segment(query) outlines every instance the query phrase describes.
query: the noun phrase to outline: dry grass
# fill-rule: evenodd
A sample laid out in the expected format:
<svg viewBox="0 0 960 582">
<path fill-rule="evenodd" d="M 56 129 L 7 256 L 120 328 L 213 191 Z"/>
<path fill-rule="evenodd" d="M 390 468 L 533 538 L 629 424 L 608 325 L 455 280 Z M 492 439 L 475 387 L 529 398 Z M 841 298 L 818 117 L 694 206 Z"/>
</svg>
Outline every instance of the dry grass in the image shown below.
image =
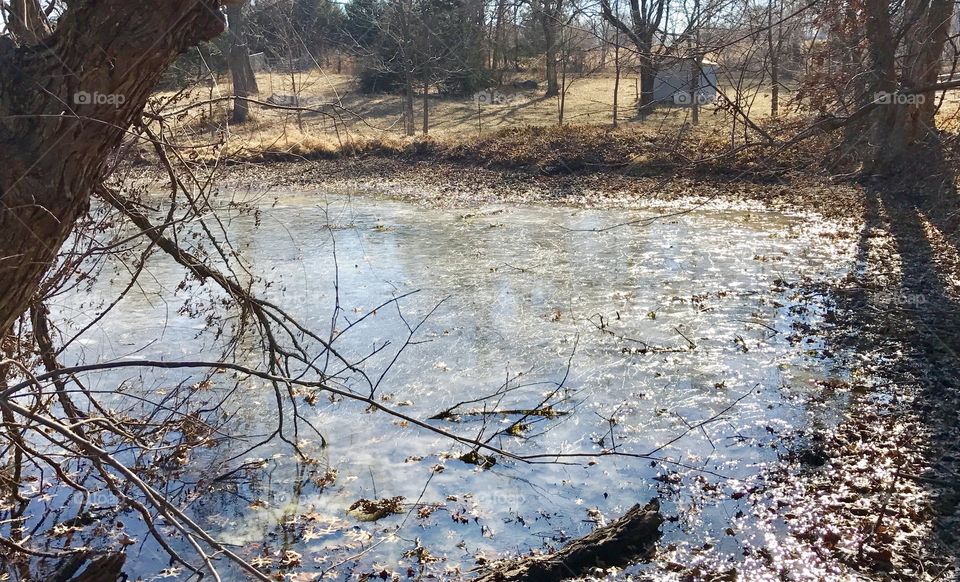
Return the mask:
<svg viewBox="0 0 960 582">
<path fill-rule="evenodd" d="M 174 110 L 193 105 L 185 115 L 175 116 L 168 134 L 174 143 L 189 147 L 194 158 L 255 162 L 304 158 L 321 159 L 370 154 L 412 158 L 434 157 L 442 160 L 525 170 L 541 174 L 571 173 L 601 169 L 633 174 L 653 174 L 697 160 L 705 172 L 768 173 L 830 161 L 829 138 L 804 144 L 805 151 L 789 153 L 789 159 L 760 159 L 761 153 L 750 149 L 732 159 L 712 160 L 719 153 L 729 151 L 731 143 L 743 144 L 744 126 L 730 112 L 711 105 L 702 108 L 700 125 L 692 128 L 689 108 L 660 107 L 642 121 L 635 116 L 636 84 L 633 78 L 620 79 L 618 128 L 612 129 L 613 77 L 595 76 L 573 80 L 565 97 L 564 127 L 558 127 L 558 99 L 542 99 L 542 90 L 521 91 L 506 83 L 498 91 L 510 98 L 503 104 L 480 105 L 472 97 L 446 98 L 430 95 L 430 136 L 404 137 L 400 95 L 363 95 L 357 89 L 353 77 L 312 71 L 288 75 L 259 73 L 260 101 L 275 95 L 298 95 L 302 105 L 318 110 L 294 112 L 252 104 L 250 121 L 241 125 L 228 124 L 230 84 L 197 88 L 169 107 Z M 743 106 L 755 122 L 780 129 L 793 123 L 801 127 L 805 121 L 798 116 L 777 120 L 769 119 L 770 94 L 757 89 Z M 939 114 L 944 126 L 957 126 L 958 100 L 950 94 Z M 415 103 L 418 132 L 421 128 L 422 100 Z M 203 101 L 220 98 L 214 103 L 199 105 Z M 790 95 L 781 95 L 785 104 Z"/>
<path fill-rule="evenodd" d="M 303 106 L 318 107 L 319 111 L 292 112 L 251 105 L 251 120 L 240 126 L 226 124 L 229 104 L 222 101 L 196 107 L 177 119 L 172 129 L 178 144 L 195 146 L 207 144 L 215 147 L 196 149 L 199 156 L 247 159 L 296 156 L 320 158 L 341 153 L 398 152 L 417 145 L 403 134 L 402 103 L 399 95 L 365 95 L 358 92 L 353 77 L 312 71 L 290 75 L 258 73 L 260 95 L 256 98 L 264 101 L 273 95 L 298 95 Z M 432 94 L 429 99 L 430 138 L 450 144 L 478 141 L 491 145 L 489 138 L 529 127 L 554 127 L 558 125 L 559 99 L 542 97 L 542 90 L 519 90 L 506 83 L 498 91 L 509 98 L 507 103 L 479 106 L 473 97 L 443 98 Z M 569 85 L 564 102 L 564 125 L 611 127 L 614 79 L 608 76 L 593 76 L 573 80 Z M 620 84 L 618 125 L 633 132 L 659 136 L 680 131 L 690 120 L 690 109 L 676 107 L 661 107 L 641 123 L 636 116 L 636 82 L 634 78 L 622 78 Z M 733 127 L 731 114 L 708 105 L 702 110 L 701 125 L 716 134 L 726 134 Z M 211 88 L 197 88 L 173 108 L 224 97 L 231 93 L 227 82 Z M 761 117 L 769 110 L 769 96 L 759 91 L 752 104 L 752 111 Z M 416 126 L 419 134 L 422 127 L 422 99 L 415 102 Z"/>
</svg>

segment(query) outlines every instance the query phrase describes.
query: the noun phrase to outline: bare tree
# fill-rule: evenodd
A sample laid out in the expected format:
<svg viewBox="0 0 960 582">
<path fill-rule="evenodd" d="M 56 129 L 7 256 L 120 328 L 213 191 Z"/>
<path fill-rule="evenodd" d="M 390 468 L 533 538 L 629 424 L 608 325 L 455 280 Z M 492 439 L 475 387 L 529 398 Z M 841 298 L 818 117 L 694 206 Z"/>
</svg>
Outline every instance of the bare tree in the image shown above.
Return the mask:
<svg viewBox="0 0 960 582">
<path fill-rule="evenodd" d="M 544 54 L 547 86 L 544 97 L 552 97 L 560 94 L 560 85 L 558 79 L 558 58 L 562 39 L 563 15 L 564 6 L 562 0 L 531 0 L 531 8 L 534 15 L 541 27 L 544 39 Z"/>
<path fill-rule="evenodd" d="M 935 140 L 935 117 L 936 105 L 934 95 L 940 70 L 940 64 L 950 27 L 954 6 L 951 0 L 909 1 L 902 4 L 902 10 L 886 1 L 869 0 L 865 3 L 867 36 L 869 40 L 872 65 L 870 72 L 874 91 L 892 96 L 889 103 L 877 108 L 874 115 L 873 146 L 868 158 L 873 168 L 895 166 L 916 155 L 915 144 Z M 914 95 L 916 99 L 898 98 L 897 94 Z"/>
<path fill-rule="evenodd" d="M 775 118 L 779 113 L 779 96 L 781 80 L 780 75 L 780 67 L 781 53 L 783 46 L 783 1 L 769 0 L 767 10 L 767 31 L 768 57 L 770 72 L 770 86 L 771 92 L 770 115 Z"/>
<path fill-rule="evenodd" d="M 868 172 L 889 173 L 924 160 L 926 165 L 938 159 L 939 140 L 936 122 L 937 92 L 959 86 L 955 81 L 938 82 L 955 6 L 949 1 L 891 3 L 881 0 L 871 0 L 860 10 L 858 5 L 838 0 L 819 11 L 817 25 L 823 29 L 812 41 L 810 65 L 801 82 L 800 98 L 809 107 L 821 113 L 821 119 L 793 139 L 794 143 L 809 136 L 844 128 L 846 139 L 846 152 L 863 162 Z"/>
<path fill-rule="evenodd" d="M 256 77 L 251 65 L 249 46 L 247 40 L 247 16 L 246 12 L 249 0 L 244 0 L 227 6 L 226 12 L 229 25 L 226 41 L 226 50 L 233 88 L 233 94 L 239 98 L 233 102 L 232 123 L 243 123 L 247 121 L 249 113 L 249 103 L 245 98 L 259 94 Z"/>
<path fill-rule="evenodd" d="M 647 111 L 654 101 L 653 94 L 655 78 L 657 73 L 657 65 L 655 57 L 655 46 L 670 0 L 629 0 L 630 22 L 626 22 L 613 9 L 609 0 L 601 0 L 600 4 L 603 17 L 628 37 L 635 47 L 638 61 L 640 87 L 638 108 L 642 112 Z"/>
</svg>

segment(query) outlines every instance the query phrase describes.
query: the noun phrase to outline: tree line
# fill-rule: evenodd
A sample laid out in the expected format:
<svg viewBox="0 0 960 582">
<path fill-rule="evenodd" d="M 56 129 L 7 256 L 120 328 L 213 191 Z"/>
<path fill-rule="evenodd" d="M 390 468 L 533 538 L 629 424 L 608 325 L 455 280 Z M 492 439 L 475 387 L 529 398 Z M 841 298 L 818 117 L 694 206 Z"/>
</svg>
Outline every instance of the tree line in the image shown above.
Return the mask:
<svg viewBox="0 0 960 582">
<path fill-rule="evenodd" d="M 516 79 L 537 80 L 542 96 L 559 98 L 561 115 L 566 89 L 577 79 L 590 74 L 614 74 L 636 84 L 636 113 L 640 120 L 656 106 L 654 88 L 658 73 L 665 69 L 689 68 L 691 95 L 702 89 L 700 71 L 708 61 L 717 70 L 721 106 L 733 112 L 744 131 L 775 142 L 750 115 L 758 115 L 753 103 L 760 91 L 769 96 L 768 116 L 777 117 L 788 111 L 819 118 L 808 129 L 810 134 L 847 127 L 848 150 L 880 161 L 902 156 L 907 144 L 929 135 L 938 104 L 929 91 L 951 88 L 956 61 L 957 26 L 952 3 L 945 0 L 903 3 L 832 0 L 351 0 L 341 3 L 330 0 L 243 0 L 227 8 L 230 32 L 182 56 L 174 70 L 230 72 L 236 95 L 245 97 L 258 93 L 248 56 L 256 52 L 285 71 L 318 68 L 355 73 L 360 91 L 403 94 L 406 134 L 415 135 L 414 102 L 422 98 L 423 133 L 428 133 L 429 95 L 463 96 Z M 875 148 L 868 143 L 890 131 L 901 144 Z M 246 119 L 246 102 L 235 103 L 234 122 Z M 899 94 L 906 108 L 883 102 L 883 95 Z M 695 124 L 699 114 L 698 99 L 690 99 Z M 912 99 L 905 96 L 919 90 L 929 94 Z M 857 144 L 856 136 L 871 138 Z"/>
</svg>

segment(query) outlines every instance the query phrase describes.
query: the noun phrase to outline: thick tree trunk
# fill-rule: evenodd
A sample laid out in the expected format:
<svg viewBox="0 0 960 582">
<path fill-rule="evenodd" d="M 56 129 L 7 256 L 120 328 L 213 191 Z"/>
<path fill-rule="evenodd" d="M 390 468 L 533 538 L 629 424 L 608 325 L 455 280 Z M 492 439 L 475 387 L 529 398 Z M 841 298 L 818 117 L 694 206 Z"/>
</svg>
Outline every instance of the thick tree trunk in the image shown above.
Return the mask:
<svg viewBox="0 0 960 582">
<path fill-rule="evenodd" d="M 775 57 L 771 59 L 771 94 L 770 113 L 771 117 L 777 117 L 779 113 L 779 66 L 778 59 Z"/>
<path fill-rule="evenodd" d="M 246 39 L 246 20 L 244 12 L 245 1 L 227 7 L 227 16 L 229 28 L 228 40 L 230 45 L 227 54 L 232 80 L 233 94 L 238 97 L 249 97 L 259 93 L 257 82 L 249 57 L 249 49 Z M 247 121 L 249 113 L 249 102 L 244 99 L 234 99 L 231 123 L 241 124 Z"/>
<path fill-rule="evenodd" d="M 703 55 L 698 52 L 702 50 L 701 44 L 700 31 L 700 0 L 694 0 L 694 6 L 693 13 L 691 17 L 691 24 L 694 28 L 690 36 L 691 74 L 691 92 L 692 102 L 691 121 L 694 126 L 699 125 L 700 111 L 700 100 L 701 78 L 703 71 Z"/>
<path fill-rule="evenodd" d="M 634 37 L 638 56 L 639 84 L 638 114 L 643 117 L 650 113 L 654 104 L 654 89 L 657 67 L 653 52 L 653 32 L 642 24 L 638 25 L 635 20 L 634 29 Z"/>
<path fill-rule="evenodd" d="M 397 5 L 399 19 L 400 39 L 401 48 L 400 53 L 403 70 L 403 87 L 404 135 L 409 136 L 414 136 L 416 132 L 415 128 L 414 105 L 414 90 L 415 74 L 413 57 L 415 40 L 411 31 L 410 20 L 412 13 L 412 5 L 408 5 L 409 0 L 401 0 Z"/>
<path fill-rule="evenodd" d="M 617 12 L 613 10 L 609 0 L 601 0 L 600 5 L 602 16 L 630 39 L 636 48 L 639 72 L 637 83 L 637 96 L 638 114 L 642 119 L 650 112 L 654 104 L 654 86 L 658 67 L 654 51 L 654 38 L 661 25 L 667 6 L 667 0 L 654 0 L 642 3 L 638 0 L 630 0 L 630 9 L 631 21 L 629 25 L 619 18 L 619 1 Z"/>
<path fill-rule="evenodd" d="M 502 68 L 506 68 L 506 62 L 504 32 L 507 5 L 505 0 L 496 0 L 494 27 L 492 38 L 492 50 L 491 61 L 493 70 L 502 72 Z"/>
<path fill-rule="evenodd" d="M 7 20 L 9 28 L 15 39 L 20 45 L 28 46 L 37 44 L 51 32 L 49 23 L 41 8 L 38 0 L 12 0 L 8 5 L 4 2 L 0 2 L 8 14 Z"/>
<path fill-rule="evenodd" d="M 414 83 L 412 75 L 409 71 L 405 73 L 404 82 L 404 128 L 406 136 L 414 136 L 416 132 L 415 129 L 414 102 Z"/>
<path fill-rule="evenodd" d="M 559 86 L 560 91 L 559 95 L 558 114 L 558 125 L 561 126 L 564 124 L 565 103 L 565 98 L 567 89 L 566 78 L 566 68 L 568 56 L 565 50 L 561 50 L 561 74 Z"/>
<path fill-rule="evenodd" d="M 562 16 L 562 0 L 539 0 L 534 3 L 533 8 L 539 19 L 544 34 L 545 50 L 545 64 L 547 88 L 544 97 L 558 96 L 560 90 L 557 65 L 558 47 L 558 39 L 560 32 L 560 20 Z"/>
<path fill-rule="evenodd" d="M 557 55 L 555 38 L 552 32 L 545 31 L 546 44 L 545 61 L 547 88 L 544 97 L 551 97 L 559 94 L 559 86 L 557 68 Z"/>
<path fill-rule="evenodd" d="M 605 71 L 607 67 L 607 63 L 609 46 L 609 34 L 608 27 L 609 23 L 605 20 L 601 18 L 600 25 L 600 34 L 598 35 L 601 40 L 601 50 L 599 60 L 598 69 L 601 71 Z"/>
<path fill-rule="evenodd" d="M 518 73 L 521 71 L 520 52 L 520 29 L 521 29 L 519 16 L 520 4 L 518 1 L 514 6 L 513 23 L 513 28 L 514 32 L 513 39 L 514 40 L 513 47 L 513 55 L 514 71 Z"/>
<path fill-rule="evenodd" d="M 0 37 L 0 161 L 0 307 L 0 335 L 8 331 L 30 302 L 41 280 L 79 216 L 86 211 L 93 186 L 101 179 L 105 159 L 119 145 L 129 125 L 139 117 L 152 89 L 168 65 L 186 48 L 221 33 L 224 24 L 219 0 L 166 0 L 149 5 L 128 0 L 101 0 L 94 2 L 71 3 L 59 20 L 56 31 L 39 46 L 14 47 L 10 40 Z"/>
<path fill-rule="evenodd" d="M 953 10 L 952 0 L 907 0 L 904 6 L 905 14 L 914 16 L 901 46 L 901 52 L 909 56 L 898 63 L 896 45 L 889 15 L 889 4 L 882 0 L 868 0 L 865 5 L 868 16 L 866 25 L 872 63 L 874 101 L 878 103 L 874 112 L 871 150 L 867 154 L 866 170 L 873 172 L 888 173 L 919 162 L 928 166 L 930 150 L 927 146 L 936 142 L 935 110 L 935 91 L 915 94 L 912 90 L 935 85 L 939 74 L 941 58 L 948 34 Z"/>
<path fill-rule="evenodd" d="M 639 55 L 639 90 L 638 113 L 643 116 L 649 113 L 654 103 L 654 87 L 657 70 L 653 60 L 648 51 Z"/>
</svg>

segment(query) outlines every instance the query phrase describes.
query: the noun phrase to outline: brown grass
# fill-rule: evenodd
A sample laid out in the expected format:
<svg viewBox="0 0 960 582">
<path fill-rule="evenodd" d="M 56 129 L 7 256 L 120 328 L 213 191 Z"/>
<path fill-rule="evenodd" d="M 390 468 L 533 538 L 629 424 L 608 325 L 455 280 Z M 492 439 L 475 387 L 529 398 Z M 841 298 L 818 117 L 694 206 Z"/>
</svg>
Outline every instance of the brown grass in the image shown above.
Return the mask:
<svg viewBox="0 0 960 582">
<path fill-rule="evenodd" d="M 514 98 L 508 104 L 480 106 L 472 97 L 447 98 L 430 95 L 430 136 L 405 137 L 402 133 L 402 102 L 398 95 L 362 95 L 351 77 L 313 71 L 291 75 L 258 74 L 261 101 L 272 95 L 298 94 L 303 103 L 316 105 L 321 111 L 292 112 L 251 105 L 251 120 L 240 126 L 228 124 L 229 102 L 199 105 L 203 100 L 229 95 L 229 84 L 197 89 L 170 108 L 179 109 L 189 103 L 198 104 L 169 125 L 168 138 L 177 145 L 188 146 L 195 159 L 253 162 L 374 155 L 414 159 L 428 158 L 543 174 L 579 173 L 600 170 L 636 175 L 664 173 L 697 162 L 700 173 L 767 175 L 835 161 L 833 136 L 809 141 L 799 151 L 775 152 L 761 148 L 744 150 L 733 156 L 721 155 L 743 142 L 743 125 L 730 112 L 714 106 L 703 107 L 700 126 L 691 127 L 689 108 L 661 107 L 642 121 L 635 118 L 636 87 L 633 77 L 620 80 L 618 128 L 612 128 L 613 77 L 599 76 L 577 79 L 570 85 L 565 100 L 565 125 L 558 127 L 558 100 L 541 98 L 542 90 L 519 91 L 507 84 L 497 90 Z M 769 94 L 758 89 L 746 108 L 754 120 L 784 135 L 810 121 L 795 114 L 778 120 L 769 118 Z M 943 123 L 957 125 L 957 102 L 951 94 L 940 114 Z M 420 116 L 423 106 L 418 98 L 415 113 Z"/>
<path fill-rule="evenodd" d="M 520 135 L 530 127 L 557 127 L 559 103 L 555 98 L 543 99 L 542 90 L 520 91 L 507 84 L 497 90 L 513 99 L 508 104 L 478 106 L 473 97 L 446 98 L 430 95 L 430 140 L 403 137 L 402 104 L 398 95 L 364 95 L 358 92 L 351 77 L 313 71 L 290 75 L 258 74 L 261 101 L 273 95 L 299 95 L 302 103 L 320 105 L 323 112 L 289 112 L 251 105 L 251 120 L 240 126 L 227 124 L 229 104 L 221 101 L 211 105 L 197 105 L 186 115 L 178 116 L 171 128 L 175 143 L 195 147 L 198 155 L 205 158 L 225 157 L 247 160 L 297 157 L 320 158 L 339 154 L 384 153 L 395 154 L 420 147 L 423 141 L 457 144 L 480 142 L 503 153 L 503 146 L 515 149 L 514 153 L 531 161 L 536 155 L 536 148 L 523 148 L 521 144 L 496 145 L 495 140 Z M 565 96 L 564 125 L 611 127 L 614 78 L 605 75 L 572 80 Z M 620 84 L 618 125 L 632 133 L 656 136 L 681 131 L 689 121 L 690 109 L 671 107 L 660 108 L 641 123 L 636 117 L 636 79 L 623 77 Z M 703 108 L 702 125 L 719 135 L 731 127 L 732 115 L 711 106 Z M 198 88 L 171 109 L 229 95 L 229 82 L 213 88 Z M 577 139 L 589 139 L 594 146 L 594 134 L 574 132 L 575 139 L 557 139 L 561 133 L 546 131 L 537 134 L 538 144 L 578 147 Z M 769 109 L 769 101 L 761 91 L 752 107 L 758 113 Z M 416 129 L 421 130 L 422 101 L 415 101 Z M 582 164 L 607 163 L 601 157 L 591 160 L 587 155 Z"/>
</svg>

